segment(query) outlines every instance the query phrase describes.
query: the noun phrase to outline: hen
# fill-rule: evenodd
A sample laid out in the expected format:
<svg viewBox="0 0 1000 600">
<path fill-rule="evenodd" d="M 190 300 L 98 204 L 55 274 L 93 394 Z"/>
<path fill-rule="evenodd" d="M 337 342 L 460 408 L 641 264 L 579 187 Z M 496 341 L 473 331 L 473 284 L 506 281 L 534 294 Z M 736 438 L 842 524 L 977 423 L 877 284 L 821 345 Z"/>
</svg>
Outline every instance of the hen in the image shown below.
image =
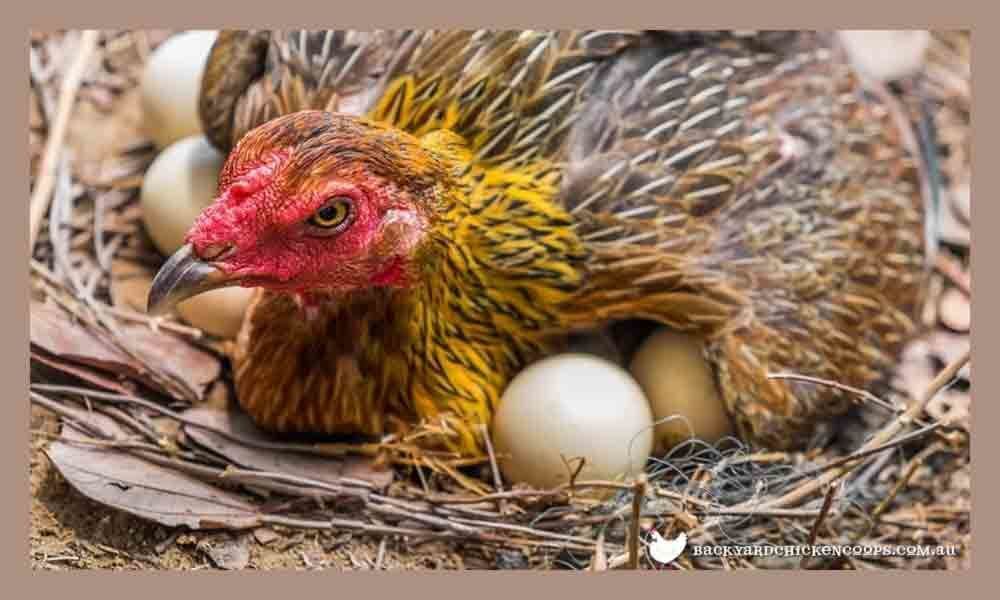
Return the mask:
<svg viewBox="0 0 1000 600">
<path fill-rule="evenodd" d="M 789 371 L 865 388 L 882 378 L 915 327 L 929 252 L 913 136 L 890 95 L 866 91 L 828 35 L 805 33 L 745 37 L 723 33 L 463 31 L 459 32 L 223 32 L 216 43 L 203 82 L 202 117 L 211 141 L 229 152 L 215 202 L 198 217 L 183 248 L 160 269 L 149 298 L 155 311 L 207 289 L 228 285 L 259 286 L 238 340 L 233 369 L 239 402 L 261 427 L 280 432 L 356 432 L 377 435 L 420 421 L 445 425 L 441 444 L 467 455 L 483 451 L 477 424 L 488 424 L 506 384 L 525 364 L 561 348 L 567 334 L 627 319 L 648 319 L 701 337 L 723 398 L 742 437 L 765 446 L 788 449 L 806 444 L 816 424 L 847 409 L 849 398 L 836 389 L 767 376 Z"/>
</svg>

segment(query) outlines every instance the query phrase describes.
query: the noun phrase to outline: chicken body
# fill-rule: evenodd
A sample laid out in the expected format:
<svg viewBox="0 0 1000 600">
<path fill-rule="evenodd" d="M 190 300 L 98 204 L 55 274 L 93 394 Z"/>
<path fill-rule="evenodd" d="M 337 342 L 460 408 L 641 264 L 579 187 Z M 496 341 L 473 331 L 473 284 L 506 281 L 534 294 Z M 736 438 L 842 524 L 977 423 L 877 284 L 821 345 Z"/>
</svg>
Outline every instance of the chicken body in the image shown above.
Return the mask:
<svg viewBox="0 0 1000 600">
<path fill-rule="evenodd" d="M 388 245 L 421 234 L 402 263 L 368 250 L 373 270 L 367 285 L 267 286 L 255 296 L 238 341 L 234 363 L 238 400 L 260 426 L 277 431 L 385 433 L 417 421 L 443 424 L 443 444 L 466 455 L 482 452 L 478 424 L 488 424 L 507 383 L 526 364 L 560 348 L 567 334 L 627 319 L 646 319 L 701 336 L 722 396 L 742 436 L 767 447 L 788 448 L 804 445 L 817 422 L 845 411 L 849 399 L 838 390 L 768 376 L 788 371 L 866 388 L 884 376 L 915 327 L 926 269 L 927 238 L 914 148 L 890 96 L 866 91 L 824 34 L 783 35 L 767 43 L 720 34 L 589 32 L 308 33 L 280 34 L 226 32 L 218 40 L 203 81 L 202 114 L 210 139 L 231 154 L 228 170 L 276 153 L 293 157 L 274 166 L 275 177 L 294 167 L 293 181 L 304 182 L 332 154 L 414 200 L 415 228 L 391 222 Z M 199 252 L 215 243 L 196 225 L 189 238 Z M 296 112 L 311 107 L 339 113 Z M 224 172 L 219 194 L 232 182 Z"/>
</svg>

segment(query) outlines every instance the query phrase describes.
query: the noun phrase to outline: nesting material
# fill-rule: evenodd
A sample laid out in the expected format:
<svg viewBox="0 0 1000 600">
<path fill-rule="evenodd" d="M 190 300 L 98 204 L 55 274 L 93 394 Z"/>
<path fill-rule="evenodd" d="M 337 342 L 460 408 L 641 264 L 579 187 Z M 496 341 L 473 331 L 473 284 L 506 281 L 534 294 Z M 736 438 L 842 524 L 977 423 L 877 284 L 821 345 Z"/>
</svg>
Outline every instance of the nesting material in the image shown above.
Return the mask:
<svg viewBox="0 0 1000 600">
<path fill-rule="evenodd" d="M 648 338 L 638 350 L 630 365 L 631 373 L 639 383 L 650 402 L 656 424 L 655 437 L 655 452 L 659 455 L 676 445 L 693 437 L 709 443 L 714 443 L 733 432 L 731 423 L 715 383 L 711 369 L 704 357 L 701 343 L 695 338 L 662 327 Z"/>
<path fill-rule="evenodd" d="M 143 72 L 141 83 L 141 92 L 144 114 L 144 128 L 160 149 L 164 148 L 183 138 L 202 133 L 197 106 L 202 76 L 210 50 L 218 33 L 213 30 L 183 32 L 170 38 L 153 52 Z"/>
<path fill-rule="evenodd" d="M 528 367 L 512 380 L 503 396 L 495 418 L 492 436 L 497 449 L 499 466 L 509 481 L 527 483 L 538 488 L 549 488 L 568 482 L 581 456 L 586 461 L 576 480 L 615 480 L 642 472 L 653 444 L 652 413 L 640 387 L 624 369 L 604 359 L 586 354 L 568 353 L 547 358 Z"/>
</svg>

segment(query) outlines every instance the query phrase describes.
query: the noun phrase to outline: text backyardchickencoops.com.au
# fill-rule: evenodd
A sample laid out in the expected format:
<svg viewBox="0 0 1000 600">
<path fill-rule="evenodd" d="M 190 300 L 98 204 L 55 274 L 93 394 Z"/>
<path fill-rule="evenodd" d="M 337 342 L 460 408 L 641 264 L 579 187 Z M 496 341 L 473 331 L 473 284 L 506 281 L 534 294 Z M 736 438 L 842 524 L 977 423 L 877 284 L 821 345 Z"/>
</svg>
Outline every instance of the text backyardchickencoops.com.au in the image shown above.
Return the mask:
<svg viewBox="0 0 1000 600">
<path fill-rule="evenodd" d="M 959 555 L 961 547 L 957 545 L 858 545 L 689 545 L 686 551 L 693 556 L 710 557 L 795 557 L 799 556 L 818 557 L 930 557 L 934 556 L 954 557 Z"/>
</svg>

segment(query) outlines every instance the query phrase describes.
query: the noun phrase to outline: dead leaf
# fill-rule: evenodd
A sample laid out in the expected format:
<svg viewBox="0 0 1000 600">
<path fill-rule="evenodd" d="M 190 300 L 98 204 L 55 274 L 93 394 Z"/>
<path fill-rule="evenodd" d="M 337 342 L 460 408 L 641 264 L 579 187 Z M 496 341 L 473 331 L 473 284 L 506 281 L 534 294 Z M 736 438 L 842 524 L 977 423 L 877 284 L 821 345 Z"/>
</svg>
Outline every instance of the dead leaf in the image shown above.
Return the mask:
<svg viewBox="0 0 1000 600">
<path fill-rule="evenodd" d="M 239 535 L 234 537 L 229 535 L 221 535 L 208 539 L 202 540 L 197 546 L 198 550 L 203 551 L 218 568 L 229 570 L 242 570 L 249 564 L 250 557 L 249 535 Z"/>
<path fill-rule="evenodd" d="M 185 424 L 184 432 L 190 439 L 218 453 L 242 467 L 303 477 L 336 484 L 343 477 L 367 481 L 378 487 L 388 486 L 393 481 L 393 470 L 384 468 L 376 468 L 374 459 L 358 456 L 329 457 L 312 455 L 290 451 L 266 450 L 251 447 L 226 439 L 217 433 Z M 257 428 L 246 414 L 239 410 L 220 411 L 202 407 L 185 410 L 184 417 L 240 437 L 266 443 L 276 441 Z"/>
<path fill-rule="evenodd" d="M 32 350 L 30 354 L 31 360 L 66 374 L 74 376 L 78 379 L 115 393 L 129 394 L 133 392 L 119 383 L 102 375 L 98 370 L 81 365 L 77 365 L 43 353 Z"/>
<path fill-rule="evenodd" d="M 280 537 L 274 530 L 266 527 L 261 527 L 254 529 L 253 534 L 256 541 L 262 545 L 267 545 L 273 542 Z"/>
<path fill-rule="evenodd" d="M 73 319 L 64 311 L 52 303 L 32 302 L 30 306 L 30 336 L 31 344 L 61 359 L 97 368 L 104 371 L 127 376 L 168 394 L 176 390 L 167 389 L 147 374 L 154 370 L 185 384 L 178 391 L 186 389 L 185 397 L 192 394 L 196 400 L 202 399 L 208 386 L 220 376 L 222 367 L 218 358 L 166 332 L 156 331 L 145 325 L 135 324 L 122 325 L 120 331 L 127 340 L 129 350 L 142 360 L 136 360 L 100 337 L 85 325 Z"/>
<path fill-rule="evenodd" d="M 32 344 L 62 359 L 99 368 L 106 371 L 117 372 L 125 371 L 130 375 L 135 376 L 142 372 L 142 366 L 119 350 L 95 335 L 84 326 L 75 321 L 61 309 L 52 303 L 32 302 L 30 306 L 30 340 Z"/>
<path fill-rule="evenodd" d="M 219 359 L 168 333 L 155 331 L 144 325 L 132 325 L 122 327 L 122 332 L 128 338 L 131 350 L 151 364 L 157 365 L 160 370 L 187 384 L 197 395 L 198 400 L 203 399 L 209 385 L 221 375 L 221 365 Z"/>
<path fill-rule="evenodd" d="M 74 443 L 88 438 L 65 423 L 61 439 L 54 442 L 45 450 L 47 455 L 60 473 L 74 489 L 94 501 L 170 527 L 185 526 L 192 529 L 224 528 L 245 529 L 260 526 L 260 516 L 254 507 L 238 496 L 178 472 L 152 463 L 118 449 L 105 449 Z M 116 439 L 124 438 L 128 435 L 115 421 L 102 415 L 74 409 L 79 419 Z"/>
</svg>

